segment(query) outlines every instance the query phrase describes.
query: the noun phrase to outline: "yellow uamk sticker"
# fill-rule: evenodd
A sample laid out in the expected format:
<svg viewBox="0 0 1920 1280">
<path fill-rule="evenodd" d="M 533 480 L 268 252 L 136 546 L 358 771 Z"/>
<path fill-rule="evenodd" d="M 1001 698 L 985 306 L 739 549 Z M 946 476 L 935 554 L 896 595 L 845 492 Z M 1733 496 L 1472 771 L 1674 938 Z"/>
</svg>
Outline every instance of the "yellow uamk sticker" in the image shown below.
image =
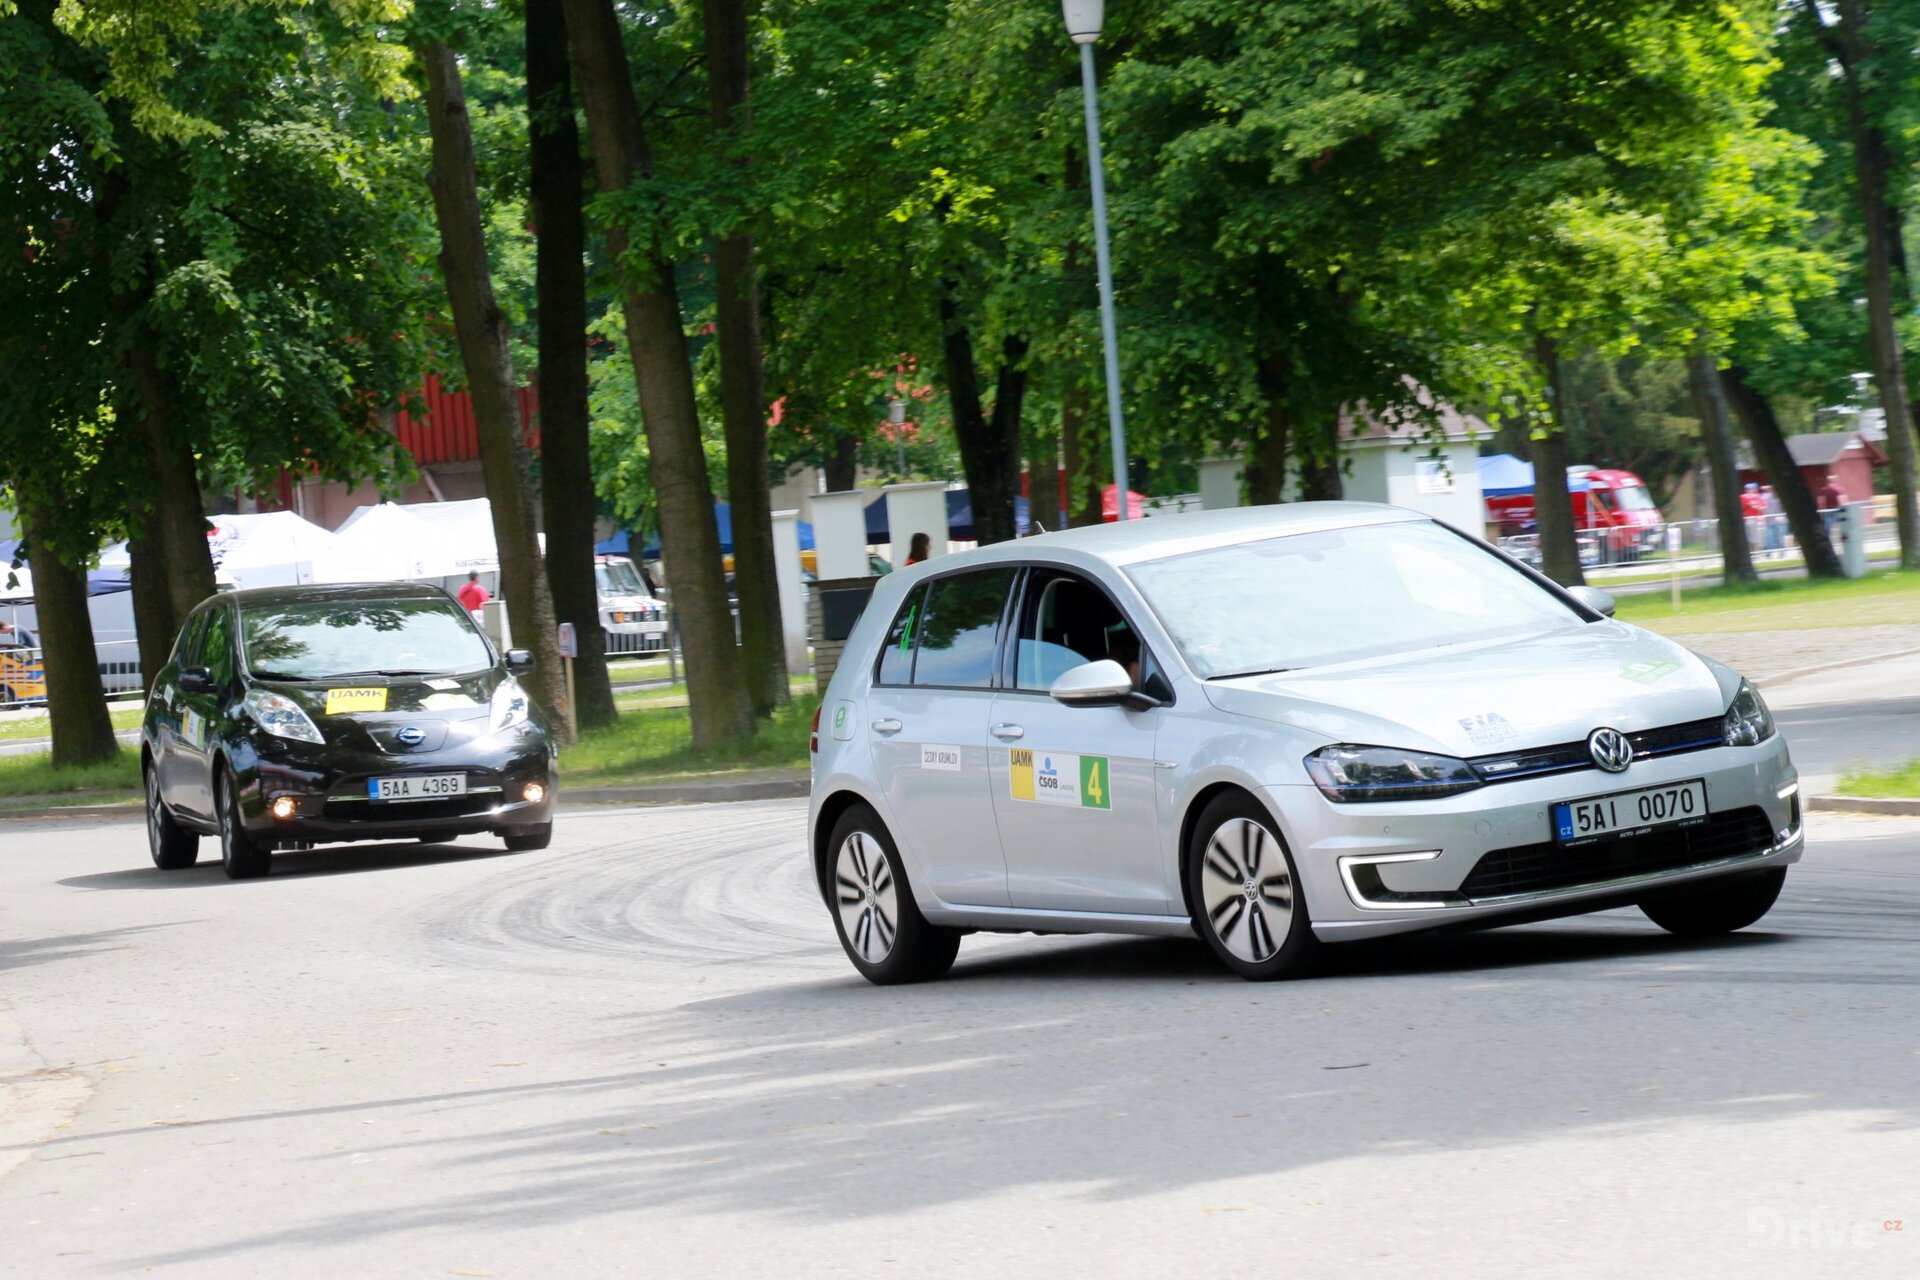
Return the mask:
<svg viewBox="0 0 1920 1280">
<path fill-rule="evenodd" d="M 325 714 L 330 715 L 383 711 L 387 708 L 388 690 L 384 687 L 366 688 L 344 688 L 327 690 Z"/>
<path fill-rule="evenodd" d="M 1112 808 L 1109 758 L 1105 757 L 1012 748 L 1009 759 L 1010 795 L 1015 800 L 1107 810 Z"/>
</svg>

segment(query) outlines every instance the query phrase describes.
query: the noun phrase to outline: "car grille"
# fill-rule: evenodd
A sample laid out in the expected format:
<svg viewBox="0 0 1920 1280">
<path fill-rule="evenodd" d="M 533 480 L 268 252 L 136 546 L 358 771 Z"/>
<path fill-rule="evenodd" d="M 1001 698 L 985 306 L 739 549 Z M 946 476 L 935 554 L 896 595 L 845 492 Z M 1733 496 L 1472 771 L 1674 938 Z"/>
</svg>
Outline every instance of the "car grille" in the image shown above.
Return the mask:
<svg viewBox="0 0 1920 1280">
<path fill-rule="evenodd" d="M 1641 874 L 1676 870 L 1767 849 L 1773 844 L 1773 829 L 1764 811 L 1755 806 L 1713 815 L 1705 823 L 1685 828 L 1672 828 L 1571 848 L 1550 842 L 1494 851 L 1482 856 L 1459 890 L 1467 899 L 1476 900 L 1573 888 Z"/>
<path fill-rule="evenodd" d="M 1497 783 L 1578 771 L 1595 767 L 1585 740 L 1516 752 L 1472 758 L 1468 761 L 1484 782 Z M 1723 718 L 1714 718 L 1661 727 L 1628 734 L 1636 759 L 1649 759 L 1686 753 L 1724 745 Z"/>
<path fill-rule="evenodd" d="M 373 825 L 392 824 L 466 816 L 485 812 L 501 802 L 499 791 L 435 799 L 377 803 L 361 800 L 327 800 L 323 817 L 330 822 Z"/>
</svg>

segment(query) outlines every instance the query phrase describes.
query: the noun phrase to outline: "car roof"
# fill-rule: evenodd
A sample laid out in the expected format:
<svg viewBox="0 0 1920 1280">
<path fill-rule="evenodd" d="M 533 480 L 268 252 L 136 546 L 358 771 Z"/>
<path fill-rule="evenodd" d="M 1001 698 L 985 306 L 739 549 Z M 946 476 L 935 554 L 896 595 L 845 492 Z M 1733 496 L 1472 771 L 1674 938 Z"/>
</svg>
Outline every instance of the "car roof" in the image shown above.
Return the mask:
<svg viewBox="0 0 1920 1280">
<path fill-rule="evenodd" d="M 287 585 L 236 590 L 222 593 L 214 599 L 229 599 L 240 605 L 304 605 L 324 603 L 359 603 L 389 601 L 434 600 L 445 601 L 451 598 L 437 585 L 396 581 L 367 583 Z"/>
<path fill-rule="evenodd" d="M 930 567 L 953 568 L 959 556 L 971 564 L 1025 560 L 1057 552 L 1075 553 L 1100 559 L 1116 567 L 1261 539 L 1355 527 L 1428 520 L 1423 513 L 1384 504 L 1353 502 L 1305 502 L 1160 515 L 1066 530 L 989 545 L 927 562 Z"/>
</svg>

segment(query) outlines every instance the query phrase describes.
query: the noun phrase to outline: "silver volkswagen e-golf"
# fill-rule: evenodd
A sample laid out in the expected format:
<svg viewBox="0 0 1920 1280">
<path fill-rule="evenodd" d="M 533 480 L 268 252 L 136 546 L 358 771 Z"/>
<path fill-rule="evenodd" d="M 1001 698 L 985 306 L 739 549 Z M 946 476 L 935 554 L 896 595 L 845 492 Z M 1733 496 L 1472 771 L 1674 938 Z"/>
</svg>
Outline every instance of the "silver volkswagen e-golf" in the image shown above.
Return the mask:
<svg viewBox="0 0 1920 1280">
<path fill-rule="evenodd" d="M 1748 926 L 1769 910 L 1804 843 L 1796 773 L 1761 695 L 1733 670 L 1612 617 L 1605 592 L 1562 589 L 1475 539 L 1408 510 L 1358 503 L 1318 503 L 1177 515 L 1056 533 L 942 557 L 882 579 L 851 635 L 820 710 L 814 757 L 809 840 L 819 886 L 852 963 L 876 984 L 930 979 L 947 971 L 966 931 L 1108 932 L 1200 937 L 1229 969 L 1252 979 L 1307 973 L 1325 944 L 1415 930 L 1514 923 L 1631 905 L 1676 934 L 1716 934 Z"/>
</svg>

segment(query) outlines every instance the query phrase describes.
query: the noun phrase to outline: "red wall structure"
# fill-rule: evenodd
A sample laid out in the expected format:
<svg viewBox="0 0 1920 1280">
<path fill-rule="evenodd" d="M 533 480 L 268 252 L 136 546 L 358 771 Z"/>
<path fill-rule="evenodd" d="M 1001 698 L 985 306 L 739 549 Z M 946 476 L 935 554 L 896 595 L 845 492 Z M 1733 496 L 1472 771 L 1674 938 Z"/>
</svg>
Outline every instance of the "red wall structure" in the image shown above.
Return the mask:
<svg viewBox="0 0 1920 1280">
<path fill-rule="evenodd" d="M 428 375 L 424 380 L 419 403 L 422 415 L 400 412 L 396 423 L 398 439 L 420 466 L 477 460 L 480 456 L 471 397 L 467 391 L 446 391 L 437 375 Z M 529 425 L 529 448 L 538 449 L 538 432 L 530 427 L 536 422 L 539 405 L 537 386 L 527 386 L 517 389 L 516 398 L 523 421 Z"/>
</svg>

